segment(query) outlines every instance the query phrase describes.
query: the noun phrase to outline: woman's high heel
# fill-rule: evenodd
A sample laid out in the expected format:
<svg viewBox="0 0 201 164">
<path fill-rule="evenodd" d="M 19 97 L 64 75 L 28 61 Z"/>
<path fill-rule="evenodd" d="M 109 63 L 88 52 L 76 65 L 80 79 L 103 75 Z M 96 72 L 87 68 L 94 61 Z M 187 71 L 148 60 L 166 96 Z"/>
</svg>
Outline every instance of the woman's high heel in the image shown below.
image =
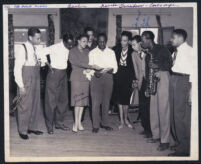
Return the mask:
<svg viewBox="0 0 201 164">
<path fill-rule="evenodd" d="M 75 128 L 75 124 L 73 124 L 72 132 L 73 131 L 75 133 L 79 132 L 78 131 L 76 127 Z"/>
</svg>

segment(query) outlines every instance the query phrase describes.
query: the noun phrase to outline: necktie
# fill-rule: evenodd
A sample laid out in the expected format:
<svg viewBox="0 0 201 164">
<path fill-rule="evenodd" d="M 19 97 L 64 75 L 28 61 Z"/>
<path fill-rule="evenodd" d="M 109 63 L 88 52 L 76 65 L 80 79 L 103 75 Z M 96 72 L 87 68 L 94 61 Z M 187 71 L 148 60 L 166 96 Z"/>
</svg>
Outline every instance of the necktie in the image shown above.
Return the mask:
<svg viewBox="0 0 201 164">
<path fill-rule="evenodd" d="M 178 52 L 177 49 L 174 53 L 172 58 L 173 64 L 174 66 Z"/>
<path fill-rule="evenodd" d="M 36 48 L 33 44 L 34 54 L 34 58 L 36 62 L 36 65 L 40 65 L 40 63 L 37 58 L 36 52 Z"/>
</svg>

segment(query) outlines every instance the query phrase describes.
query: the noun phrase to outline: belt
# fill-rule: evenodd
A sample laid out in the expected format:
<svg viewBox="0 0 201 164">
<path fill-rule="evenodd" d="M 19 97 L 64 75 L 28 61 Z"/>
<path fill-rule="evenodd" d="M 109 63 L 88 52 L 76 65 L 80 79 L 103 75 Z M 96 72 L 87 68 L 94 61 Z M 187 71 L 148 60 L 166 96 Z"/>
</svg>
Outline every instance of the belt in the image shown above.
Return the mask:
<svg viewBox="0 0 201 164">
<path fill-rule="evenodd" d="M 190 75 L 189 74 L 181 73 L 173 72 L 172 75 L 181 76 L 185 77 L 189 77 Z"/>
<path fill-rule="evenodd" d="M 66 71 L 66 69 L 60 69 L 52 68 L 52 70 L 57 71 Z"/>
</svg>

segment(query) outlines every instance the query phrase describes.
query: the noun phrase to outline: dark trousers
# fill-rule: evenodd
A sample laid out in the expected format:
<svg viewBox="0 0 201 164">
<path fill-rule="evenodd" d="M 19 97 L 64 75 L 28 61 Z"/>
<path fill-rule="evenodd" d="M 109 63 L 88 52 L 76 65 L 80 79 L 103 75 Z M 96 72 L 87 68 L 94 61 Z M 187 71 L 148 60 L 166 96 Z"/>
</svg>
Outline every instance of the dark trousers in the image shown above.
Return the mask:
<svg viewBox="0 0 201 164">
<path fill-rule="evenodd" d="M 54 72 L 53 74 L 50 70 L 48 73 L 46 81 L 45 101 L 45 117 L 46 125 L 48 130 L 53 130 L 53 125 L 55 122 L 55 126 L 59 126 L 63 125 L 66 117 L 69 106 L 68 93 L 68 88 L 67 75 L 66 70 L 62 70 L 54 69 L 53 68 Z"/>
<path fill-rule="evenodd" d="M 176 152 L 181 153 L 179 154 L 189 155 L 190 151 L 190 137 L 191 117 L 191 108 L 189 104 L 188 106 L 188 101 L 189 93 L 191 85 L 189 82 L 189 77 L 187 76 L 172 75 L 170 81 L 170 105 L 171 113 L 170 111 L 172 137 L 174 138 L 175 142 L 179 144 L 179 145 L 176 150 Z"/>
<path fill-rule="evenodd" d="M 17 117 L 18 129 L 19 133 L 23 134 L 27 134 L 27 130 L 38 130 L 38 119 L 41 112 L 40 111 L 40 67 L 36 66 L 23 66 L 22 73 L 23 81 L 26 92 L 26 93 L 22 98 L 18 106 L 17 113 Z"/>
<path fill-rule="evenodd" d="M 147 80 L 143 79 L 141 88 L 139 92 L 139 113 L 141 121 L 141 124 L 144 129 L 144 131 L 148 132 L 146 133 L 151 133 L 150 120 L 150 97 L 146 97 L 145 95 L 146 85 L 146 81 Z"/>
<path fill-rule="evenodd" d="M 113 82 L 113 77 L 112 75 L 107 73 L 98 78 L 94 76 L 91 81 L 90 85 L 90 89 L 92 104 L 92 113 L 93 127 L 95 128 L 99 128 L 100 124 L 100 123 L 105 126 L 108 126 L 108 112 L 110 104 L 111 94 L 112 96 Z M 102 107 L 102 122 L 101 122 L 100 115 L 100 107 Z"/>
</svg>

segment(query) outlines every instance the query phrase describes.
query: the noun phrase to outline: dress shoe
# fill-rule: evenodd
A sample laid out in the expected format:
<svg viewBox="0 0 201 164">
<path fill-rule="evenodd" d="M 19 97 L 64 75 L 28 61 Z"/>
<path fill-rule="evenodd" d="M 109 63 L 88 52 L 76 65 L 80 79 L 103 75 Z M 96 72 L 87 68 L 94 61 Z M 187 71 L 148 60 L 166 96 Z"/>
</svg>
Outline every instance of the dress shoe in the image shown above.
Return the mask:
<svg viewBox="0 0 201 164">
<path fill-rule="evenodd" d="M 129 122 L 127 123 L 126 124 L 127 127 L 132 129 L 133 127 Z"/>
<path fill-rule="evenodd" d="M 124 126 L 125 125 L 121 123 L 118 127 L 119 130 L 123 128 Z"/>
<path fill-rule="evenodd" d="M 156 139 L 150 138 L 152 139 L 148 139 L 147 142 L 148 143 L 155 143 L 160 142 L 160 139 Z"/>
<path fill-rule="evenodd" d="M 75 125 L 74 123 L 73 125 L 72 132 L 77 133 L 78 131 L 78 129 Z"/>
<path fill-rule="evenodd" d="M 55 126 L 55 129 L 60 129 L 66 131 L 70 130 L 70 128 L 64 125 L 59 125 L 61 126 Z"/>
<path fill-rule="evenodd" d="M 149 138 L 147 139 L 152 138 L 152 134 L 151 133 L 147 133 L 144 137 L 145 138 Z"/>
<path fill-rule="evenodd" d="M 161 143 L 157 149 L 159 151 L 163 151 L 169 148 L 169 143 Z"/>
<path fill-rule="evenodd" d="M 53 130 L 48 130 L 48 134 L 52 135 L 53 134 L 54 134 Z"/>
<path fill-rule="evenodd" d="M 44 133 L 41 131 L 29 130 L 28 129 L 28 134 L 31 134 L 32 133 L 36 135 L 42 135 Z"/>
<path fill-rule="evenodd" d="M 29 139 L 28 135 L 26 134 L 19 134 L 20 137 L 25 140 Z"/>
<path fill-rule="evenodd" d="M 92 131 L 94 133 L 98 133 L 99 129 L 100 128 L 93 128 Z"/>
<path fill-rule="evenodd" d="M 143 131 L 138 134 L 142 135 L 146 135 L 148 133 L 145 131 Z"/>
<path fill-rule="evenodd" d="M 84 128 L 81 123 L 80 125 L 79 123 L 78 128 L 79 131 L 84 131 Z"/>
<path fill-rule="evenodd" d="M 113 128 L 108 126 L 100 125 L 100 127 L 108 131 L 112 131 L 113 129 Z"/>
</svg>

